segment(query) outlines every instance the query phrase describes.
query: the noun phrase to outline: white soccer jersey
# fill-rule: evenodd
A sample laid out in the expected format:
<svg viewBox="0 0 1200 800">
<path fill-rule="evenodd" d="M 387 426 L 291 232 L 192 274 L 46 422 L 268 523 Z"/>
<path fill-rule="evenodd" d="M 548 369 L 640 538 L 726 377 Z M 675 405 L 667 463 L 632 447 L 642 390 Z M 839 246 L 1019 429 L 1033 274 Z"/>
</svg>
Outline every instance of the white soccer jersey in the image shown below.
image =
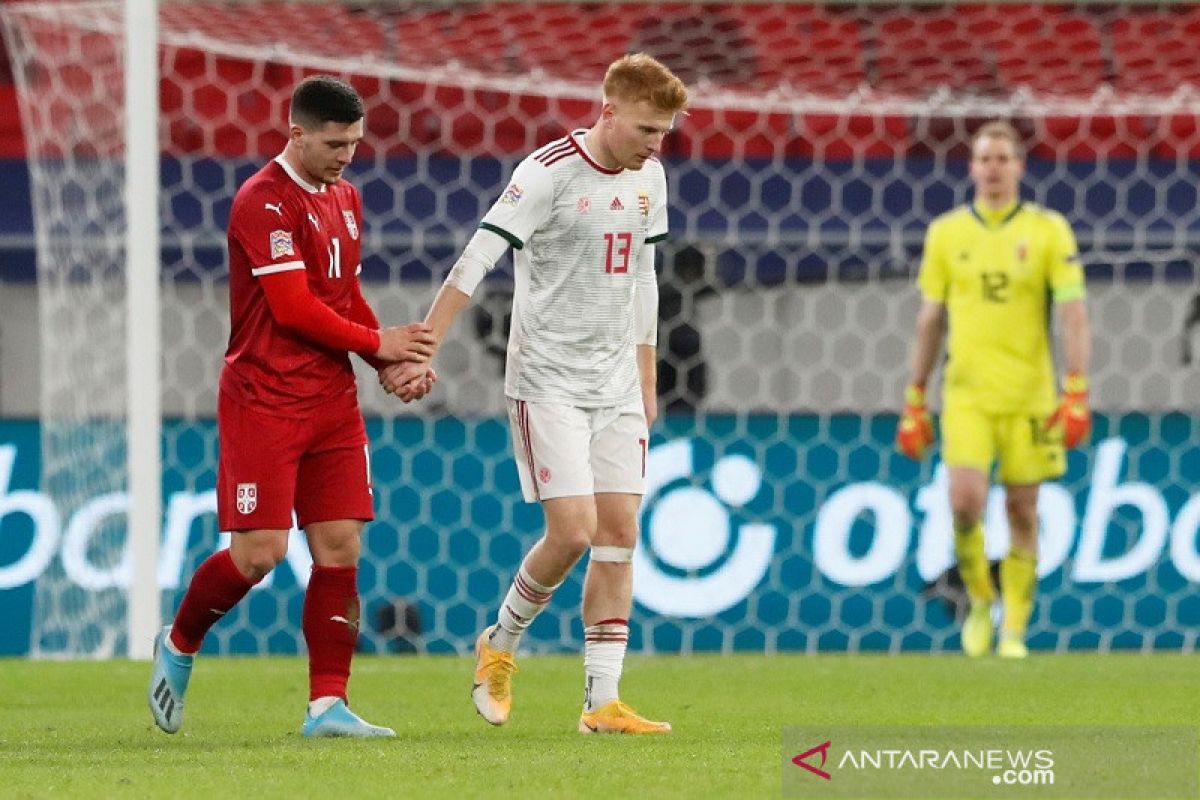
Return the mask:
<svg viewBox="0 0 1200 800">
<path fill-rule="evenodd" d="M 634 281 L 654 283 L 653 258 L 640 259 L 643 248 L 667 237 L 667 187 L 662 163 L 649 159 L 641 170 L 605 169 L 587 154 L 581 130 L 547 144 L 520 163 L 503 193 L 479 225 L 504 237 L 514 247 L 515 287 L 506 369 L 506 395 L 531 402 L 558 402 L 586 408 L 617 406 L 641 397 L 634 328 Z"/>
</svg>

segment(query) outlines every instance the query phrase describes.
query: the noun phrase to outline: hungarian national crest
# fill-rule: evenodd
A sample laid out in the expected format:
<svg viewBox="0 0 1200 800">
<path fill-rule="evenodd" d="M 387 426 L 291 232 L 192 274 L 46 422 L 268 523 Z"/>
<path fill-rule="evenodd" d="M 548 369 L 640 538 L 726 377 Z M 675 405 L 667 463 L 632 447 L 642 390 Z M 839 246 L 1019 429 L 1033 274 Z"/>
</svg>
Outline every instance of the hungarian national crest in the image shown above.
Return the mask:
<svg viewBox="0 0 1200 800">
<path fill-rule="evenodd" d="M 357 240 L 359 237 L 359 231 L 352 211 L 348 210 L 343 210 L 342 212 L 346 227 L 352 240 Z"/>
<path fill-rule="evenodd" d="M 247 515 L 253 512 L 257 506 L 257 483 L 238 483 L 236 493 L 236 506 L 239 513 Z"/>
<path fill-rule="evenodd" d="M 650 210 L 650 200 L 647 192 L 638 192 L 638 197 L 637 202 L 639 211 L 643 217 L 648 217 Z"/>
</svg>

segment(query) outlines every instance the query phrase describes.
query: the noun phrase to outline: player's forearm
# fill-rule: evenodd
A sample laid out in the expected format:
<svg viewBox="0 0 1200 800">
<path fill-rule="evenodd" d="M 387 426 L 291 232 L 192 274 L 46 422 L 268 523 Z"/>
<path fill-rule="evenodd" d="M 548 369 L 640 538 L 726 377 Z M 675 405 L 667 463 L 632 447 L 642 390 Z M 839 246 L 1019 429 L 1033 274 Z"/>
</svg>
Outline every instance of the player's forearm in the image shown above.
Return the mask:
<svg viewBox="0 0 1200 800">
<path fill-rule="evenodd" d="M 454 321 L 461 312 L 470 302 L 470 296 L 458 289 L 447 284 L 442 286 L 428 312 L 425 321 L 432 329 L 439 348 Z"/>
<path fill-rule="evenodd" d="M 657 384 L 657 366 L 656 347 L 652 345 L 637 345 L 637 359 L 640 383 L 644 396 L 656 396 Z"/>
<path fill-rule="evenodd" d="M 379 331 L 359 324 L 340 315 L 310 293 L 304 271 L 288 271 L 264 277 L 260 279 L 271 315 L 278 325 L 299 338 L 331 350 L 372 354 L 380 347 Z"/>
<path fill-rule="evenodd" d="M 351 296 L 350 319 L 353 322 L 373 330 L 379 330 L 381 326 L 378 318 L 361 292 L 361 286 L 356 282 Z M 388 362 L 378 359 L 371 353 L 358 352 L 358 355 L 373 368 L 377 370 L 385 366 Z"/>
<path fill-rule="evenodd" d="M 925 300 L 918 314 L 915 339 L 910 356 L 909 373 L 909 381 L 910 385 L 925 386 L 928 381 L 941 348 L 943 335 L 944 305 Z"/>
<path fill-rule="evenodd" d="M 1067 374 L 1087 375 L 1090 361 L 1090 328 L 1085 301 L 1078 299 L 1058 304 L 1058 313 L 1063 333 L 1063 348 Z"/>
</svg>

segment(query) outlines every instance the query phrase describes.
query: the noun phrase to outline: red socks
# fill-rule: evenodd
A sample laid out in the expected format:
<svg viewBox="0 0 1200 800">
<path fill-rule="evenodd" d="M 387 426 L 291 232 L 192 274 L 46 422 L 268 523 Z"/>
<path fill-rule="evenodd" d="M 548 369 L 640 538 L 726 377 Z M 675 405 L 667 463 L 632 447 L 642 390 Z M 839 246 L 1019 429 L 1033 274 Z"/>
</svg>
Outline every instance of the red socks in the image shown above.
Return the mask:
<svg viewBox="0 0 1200 800">
<path fill-rule="evenodd" d="M 309 652 L 310 688 L 310 700 L 328 696 L 346 699 L 346 688 L 350 673 L 350 666 L 359 631 L 360 612 L 356 581 L 358 567 L 326 567 L 314 565 L 305 597 L 303 609 L 303 631 Z"/>
<path fill-rule="evenodd" d="M 204 636 L 214 623 L 242 599 L 254 584 L 241 573 L 233 562 L 229 550 L 225 549 L 211 556 L 201 564 L 192 578 L 172 625 L 170 636 L 171 642 L 180 653 L 191 654 L 199 650 Z"/>
<path fill-rule="evenodd" d="M 302 625 L 309 652 L 310 680 L 310 699 L 329 696 L 345 699 L 351 661 L 359 633 L 360 614 L 357 587 L 357 567 L 330 567 L 314 566 L 304 600 Z M 254 585 L 238 570 L 226 548 L 202 562 L 191 581 L 172 625 L 170 640 L 180 653 L 190 654 L 198 651 L 205 635 L 215 622 L 238 603 Z"/>
</svg>

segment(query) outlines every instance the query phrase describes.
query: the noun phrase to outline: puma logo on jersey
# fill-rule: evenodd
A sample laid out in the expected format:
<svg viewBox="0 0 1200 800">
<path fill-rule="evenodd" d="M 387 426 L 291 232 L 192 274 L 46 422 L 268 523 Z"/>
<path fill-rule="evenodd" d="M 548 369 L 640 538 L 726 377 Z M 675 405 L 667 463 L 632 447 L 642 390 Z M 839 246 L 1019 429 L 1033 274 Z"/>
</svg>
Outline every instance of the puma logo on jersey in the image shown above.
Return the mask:
<svg viewBox="0 0 1200 800">
<path fill-rule="evenodd" d="M 320 226 L 318 218 L 313 213 L 309 212 L 307 215 L 308 220 L 315 226 L 319 232 Z"/>
<path fill-rule="evenodd" d="M 356 621 L 352 621 L 340 615 L 334 615 L 330 617 L 331 621 L 343 623 L 352 629 L 357 631 L 359 627 L 359 623 Z"/>
<path fill-rule="evenodd" d="M 266 209 L 273 211 L 282 217 L 282 203 L 275 204 L 265 203 L 264 205 Z"/>
</svg>

